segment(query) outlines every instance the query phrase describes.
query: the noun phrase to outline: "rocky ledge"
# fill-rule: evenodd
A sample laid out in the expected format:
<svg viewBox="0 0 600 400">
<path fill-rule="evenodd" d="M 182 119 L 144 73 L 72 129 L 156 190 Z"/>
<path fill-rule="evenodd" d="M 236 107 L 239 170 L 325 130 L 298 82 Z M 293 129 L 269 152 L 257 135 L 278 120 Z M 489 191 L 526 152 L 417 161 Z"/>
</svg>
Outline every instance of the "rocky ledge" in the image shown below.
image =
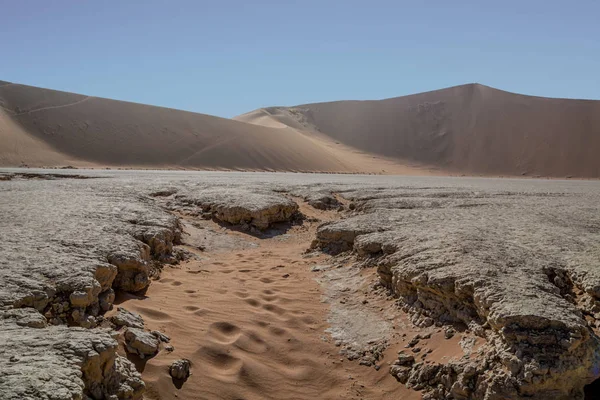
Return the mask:
<svg viewBox="0 0 600 400">
<path fill-rule="evenodd" d="M 24 308 L 0 312 L 0 389 L 1 399 L 43 400 L 82 399 L 86 398 L 99 399 L 141 399 L 145 387 L 140 375 L 129 361 L 116 353 L 118 343 L 111 331 L 100 329 L 70 328 L 63 325 L 56 326 L 48 325 L 43 315 L 31 308 Z"/>
<path fill-rule="evenodd" d="M 170 205 L 178 210 L 191 206 L 199 208 L 204 216 L 233 225 L 248 225 L 264 231 L 276 222 L 288 222 L 294 218 L 298 212 L 298 205 L 292 200 L 271 191 L 256 191 L 245 188 L 224 188 L 208 188 L 195 191 L 188 191 L 184 193 L 179 193 L 174 196 L 174 202 Z"/>
<path fill-rule="evenodd" d="M 343 194 L 356 211 L 343 220 L 321 226 L 313 246 L 335 253 L 351 250 L 364 265 L 376 267 L 381 283 L 399 299 L 401 307 L 412 316 L 412 323 L 421 327 L 446 325 L 473 332 L 485 340 L 478 354 L 467 360 L 457 360 L 444 364 L 417 363 L 399 360 L 390 371 L 398 380 L 426 393 L 425 398 L 446 399 L 582 399 L 584 386 L 598 378 L 600 358 L 598 330 L 600 326 L 600 273 L 597 267 L 600 259 L 600 217 L 593 211 L 598 198 L 561 193 L 478 192 L 468 190 L 410 189 L 403 190 L 350 191 Z"/>
<path fill-rule="evenodd" d="M 181 233 L 178 219 L 137 195 L 123 188 L 115 189 L 108 185 L 89 183 L 85 186 L 72 185 L 67 178 L 52 182 L 43 180 L 32 181 L 15 179 L 3 182 L 0 217 L 0 344 L 0 396 L 4 399 L 140 399 L 144 390 L 144 385 L 139 374 L 128 360 L 117 355 L 118 344 L 112 331 L 97 328 L 104 320 L 103 314 L 112 307 L 116 291 L 139 292 L 149 285 L 152 265 L 173 261 L 173 244 L 178 243 Z"/>
</svg>

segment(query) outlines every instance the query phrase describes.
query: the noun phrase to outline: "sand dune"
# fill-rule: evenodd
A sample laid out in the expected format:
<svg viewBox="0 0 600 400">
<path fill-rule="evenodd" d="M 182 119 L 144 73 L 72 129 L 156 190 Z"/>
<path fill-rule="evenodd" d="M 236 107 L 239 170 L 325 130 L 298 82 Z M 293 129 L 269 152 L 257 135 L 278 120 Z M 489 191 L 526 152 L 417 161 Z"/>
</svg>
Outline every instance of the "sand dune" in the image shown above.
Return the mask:
<svg viewBox="0 0 600 400">
<path fill-rule="evenodd" d="M 467 174 L 566 177 L 600 177 L 600 165 L 596 155 L 600 145 L 600 101 L 556 99 L 519 95 L 476 84 L 465 85 L 419 94 L 377 101 L 344 101 L 259 109 L 231 119 L 45 89 L 0 81 L 0 166 L 88 166 L 104 167 L 216 169 L 411 174 Z"/>
<path fill-rule="evenodd" d="M 6 83 L 0 86 L 0 166 L 26 165 L 33 166 L 105 166 L 155 168 L 183 168 L 295 171 L 353 172 L 381 172 L 383 166 L 373 164 L 371 156 L 361 156 L 343 148 L 331 149 L 291 128 L 272 128 L 201 114 L 87 96 L 27 86 Z M 406 167 L 391 161 L 390 167 L 397 165 L 401 171 Z"/>
<path fill-rule="evenodd" d="M 365 152 L 437 167 L 442 170 L 473 174 L 482 174 L 596 177 L 600 176 L 600 162 L 596 155 L 600 146 L 600 101 L 560 99 L 526 96 L 502 91 L 477 84 L 471 84 L 418 94 L 377 101 L 345 101 L 309 104 L 292 107 L 274 107 L 262 109 L 236 117 L 238 120 L 272 127 L 285 125 L 308 133 L 319 134 Z"/>
</svg>

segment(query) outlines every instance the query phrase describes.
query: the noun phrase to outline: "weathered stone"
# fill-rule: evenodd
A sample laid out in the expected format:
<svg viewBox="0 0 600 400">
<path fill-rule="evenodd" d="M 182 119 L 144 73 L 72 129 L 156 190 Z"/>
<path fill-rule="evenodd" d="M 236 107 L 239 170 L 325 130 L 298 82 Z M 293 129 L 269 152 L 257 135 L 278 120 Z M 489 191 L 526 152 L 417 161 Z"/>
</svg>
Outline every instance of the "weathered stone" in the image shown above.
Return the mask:
<svg viewBox="0 0 600 400">
<path fill-rule="evenodd" d="M 412 365 L 414 362 L 414 356 L 401 352 L 398 354 L 397 365 L 408 366 Z"/>
<path fill-rule="evenodd" d="M 182 204 L 192 204 L 201 208 L 217 220 L 235 225 L 248 224 L 262 230 L 277 222 L 287 222 L 298 212 L 298 205 L 293 201 L 283 196 L 270 192 L 253 192 L 230 188 L 222 188 L 218 189 L 208 189 L 176 195 L 176 200 Z"/>
<path fill-rule="evenodd" d="M 115 299 L 115 293 L 113 289 L 111 288 L 101 293 L 98 297 L 99 305 L 102 311 L 106 312 L 107 311 L 111 309 Z"/>
<path fill-rule="evenodd" d="M 170 341 L 170 337 L 167 335 L 159 331 L 158 331 L 155 330 L 150 332 L 153 336 L 161 342 L 165 343 L 169 343 Z"/>
<path fill-rule="evenodd" d="M 124 334 L 124 337 L 127 351 L 138 355 L 142 358 L 151 357 L 157 354 L 159 350 L 159 340 L 149 332 L 146 332 L 140 329 L 134 328 L 127 328 Z"/>
<path fill-rule="evenodd" d="M 446 339 L 450 339 L 454 336 L 456 332 L 455 331 L 452 327 L 448 327 L 444 329 L 444 336 Z"/>
<path fill-rule="evenodd" d="M 308 191 L 308 193 L 303 196 L 305 201 L 311 206 L 317 209 L 325 210 L 334 209 L 338 209 L 343 206 L 338 200 L 333 193 L 325 189 L 320 191 Z"/>
<path fill-rule="evenodd" d="M 407 344 L 407 347 L 413 347 L 419 343 L 420 341 L 420 337 L 421 336 L 417 335 L 411 339 Z"/>
<path fill-rule="evenodd" d="M 120 399 L 141 399 L 144 389 L 144 385 L 139 374 L 130 362 L 116 354 L 118 344 L 107 331 L 94 329 L 70 328 L 63 326 L 46 326 L 36 322 L 32 328 L 30 323 L 23 324 L 24 321 L 42 321 L 44 317 L 32 308 L 0 312 L 0 398 L 8 400 L 36 399 L 43 400 L 60 400 L 81 399 L 86 395 L 93 399 L 103 399 L 115 395 Z"/>
<path fill-rule="evenodd" d="M 174 361 L 171 365 L 169 369 L 170 375 L 175 379 L 182 380 L 186 380 L 190 375 L 191 362 L 186 359 L 181 359 Z"/>
<path fill-rule="evenodd" d="M 144 329 L 144 322 L 142 318 L 139 314 L 131 312 L 119 306 L 118 311 L 115 315 L 111 317 L 111 321 L 118 327 L 122 327 L 123 326 L 131 328 Z"/>
<path fill-rule="evenodd" d="M 392 365 L 390 368 L 390 374 L 394 376 L 399 382 L 405 384 L 408 380 L 410 375 L 411 369 L 410 367 L 396 365 Z"/>
<path fill-rule="evenodd" d="M 515 387 L 522 396 L 563 399 L 582 398 L 581 387 L 598 376 L 593 373 L 599 339 L 590 329 L 582 314 L 593 315 L 599 300 L 600 275 L 593 266 L 599 254 L 600 231 L 592 227 L 600 223 L 597 217 L 582 210 L 592 210 L 595 196 L 557 185 L 551 192 L 533 190 L 513 191 L 454 189 L 360 190 L 346 191 L 340 194 L 353 203 L 358 214 L 346 219 L 326 224 L 319 228 L 314 246 L 334 253 L 351 249 L 369 265 L 376 265 L 381 283 L 401 299 L 403 309 L 411 313 L 413 324 L 423 327 L 434 324 L 459 323 L 487 341 L 474 358 L 488 369 L 478 369 L 472 396 L 477 399 L 493 395 L 515 398 Z M 420 382 L 417 387 L 433 391 L 437 384 L 423 379 L 423 371 L 414 376 Z M 446 373 L 446 380 L 453 384 L 460 376 Z M 537 360 L 544 360 L 546 373 L 541 373 Z M 466 386 L 458 384 L 455 390 L 464 392 Z M 445 337 L 452 337 L 452 331 L 448 330 Z"/>
</svg>

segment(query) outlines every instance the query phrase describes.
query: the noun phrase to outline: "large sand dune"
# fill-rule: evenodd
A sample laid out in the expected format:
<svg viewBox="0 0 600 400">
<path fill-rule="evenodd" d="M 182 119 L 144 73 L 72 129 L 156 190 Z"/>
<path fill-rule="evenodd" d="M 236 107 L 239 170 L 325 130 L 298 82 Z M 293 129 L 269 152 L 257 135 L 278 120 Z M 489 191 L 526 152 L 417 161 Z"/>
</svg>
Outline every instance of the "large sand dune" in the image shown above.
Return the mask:
<svg viewBox="0 0 600 400">
<path fill-rule="evenodd" d="M 0 166 L 28 165 L 33 166 L 105 166 L 155 168 L 180 168 L 344 172 L 381 172 L 383 168 L 389 171 L 423 173 L 395 162 L 374 163 L 372 157 L 347 149 L 342 145 L 317 141 L 291 128 L 276 129 L 217 117 L 165 108 L 99 98 L 3 82 L 0 85 Z"/>
<path fill-rule="evenodd" d="M 505 175 L 522 175 L 596 177 L 600 176 L 600 160 L 597 156 L 600 145 L 600 101 L 543 98 L 510 93 L 477 84 L 470 84 L 440 90 L 378 101 L 345 101 L 309 104 L 292 107 L 274 107 L 257 110 L 235 118 L 242 121 L 273 127 L 289 126 L 309 134 L 319 134 L 361 151 L 437 167 L 442 170 L 472 174 Z"/>
<path fill-rule="evenodd" d="M 600 177 L 600 162 L 596 155 L 600 147 L 600 101 L 554 99 L 518 95 L 475 84 L 459 86 L 436 91 L 377 101 L 345 101 L 260 109 L 231 119 L 26 86 L 0 81 L 0 166 L 55 166 L 216 169 L 384 173 L 409 174 L 460 174 Z"/>
</svg>

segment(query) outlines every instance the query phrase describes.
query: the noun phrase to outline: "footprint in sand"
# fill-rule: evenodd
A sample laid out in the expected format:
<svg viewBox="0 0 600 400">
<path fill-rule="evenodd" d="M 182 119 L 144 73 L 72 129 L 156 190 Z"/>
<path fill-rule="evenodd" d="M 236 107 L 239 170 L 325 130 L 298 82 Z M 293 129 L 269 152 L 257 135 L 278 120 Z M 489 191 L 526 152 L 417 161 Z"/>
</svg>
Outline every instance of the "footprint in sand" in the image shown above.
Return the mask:
<svg viewBox="0 0 600 400">
<path fill-rule="evenodd" d="M 200 317 L 204 317 L 210 313 L 211 313 L 211 311 L 206 309 L 199 309 L 195 311 L 194 310 L 193 314 Z"/>
<path fill-rule="evenodd" d="M 282 315 L 286 313 L 286 310 L 273 304 L 266 304 L 262 306 L 262 308 L 270 312 L 274 313 L 278 315 Z"/>
<path fill-rule="evenodd" d="M 214 372 L 218 374 L 229 375 L 238 375 L 243 366 L 243 361 L 233 355 L 229 354 L 227 350 L 215 345 L 208 345 L 206 346 L 202 346 L 197 352 L 198 356 L 205 362 L 207 366 L 214 368 Z"/>
<path fill-rule="evenodd" d="M 278 300 L 278 296 L 276 295 L 262 295 L 260 296 L 264 301 L 271 302 Z"/>
<path fill-rule="evenodd" d="M 269 327 L 269 333 L 275 336 L 282 336 L 286 334 L 287 332 L 288 331 L 282 328 L 273 326 L 275 327 Z"/>
<path fill-rule="evenodd" d="M 240 298 L 247 298 L 249 295 L 250 294 L 245 291 L 238 291 L 234 292 L 234 295 Z"/>
<path fill-rule="evenodd" d="M 305 328 L 305 325 L 298 319 L 300 318 L 292 317 L 285 320 L 284 325 L 285 327 L 293 329 L 301 329 Z"/>
<path fill-rule="evenodd" d="M 194 306 L 184 306 L 183 309 L 187 311 L 194 312 L 192 311 L 196 311 L 200 309 L 200 307 Z"/>
<path fill-rule="evenodd" d="M 201 270 L 195 270 L 193 271 L 186 271 L 187 273 L 192 274 L 199 274 L 203 272 L 207 272 L 209 271 Z"/>
<path fill-rule="evenodd" d="M 252 353 L 258 354 L 266 352 L 268 350 L 268 346 L 266 341 L 262 339 L 259 335 L 252 331 L 249 331 L 244 333 L 235 341 L 234 345 L 240 349 L 247 352 Z"/>
<path fill-rule="evenodd" d="M 261 303 L 255 299 L 251 298 L 248 298 L 244 300 L 246 303 L 254 307 L 259 307 Z"/>
<path fill-rule="evenodd" d="M 184 290 L 184 292 L 189 294 L 197 292 L 197 290 L 187 289 L 188 290 Z"/>
<path fill-rule="evenodd" d="M 268 284 L 273 282 L 274 281 L 270 278 L 265 277 L 260 279 L 261 282 L 266 283 Z"/>
<path fill-rule="evenodd" d="M 221 322 L 216 322 L 210 325 L 208 331 L 207 335 L 212 341 L 223 344 L 232 344 L 241 336 L 241 332 L 240 328 L 236 325 L 232 324 L 228 322 L 223 321 Z"/>
<path fill-rule="evenodd" d="M 305 316 L 300 318 L 300 320 L 304 323 L 308 325 L 313 325 L 317 322 L 316 321 L 312 316 Z"/>
<path fill-rule="evenodd" d="M 277 298 L 277 302 L 282 305 L 292 303 L 295 301 L 287 297 L 280 296 L 276 296 Z"/>
<path fill-rule="evenodd" d="M 183 285 L 183 282 L 179 281 L 175 281 L 170 284 L 173 286 L 179 286 Z"/>
</svg>

